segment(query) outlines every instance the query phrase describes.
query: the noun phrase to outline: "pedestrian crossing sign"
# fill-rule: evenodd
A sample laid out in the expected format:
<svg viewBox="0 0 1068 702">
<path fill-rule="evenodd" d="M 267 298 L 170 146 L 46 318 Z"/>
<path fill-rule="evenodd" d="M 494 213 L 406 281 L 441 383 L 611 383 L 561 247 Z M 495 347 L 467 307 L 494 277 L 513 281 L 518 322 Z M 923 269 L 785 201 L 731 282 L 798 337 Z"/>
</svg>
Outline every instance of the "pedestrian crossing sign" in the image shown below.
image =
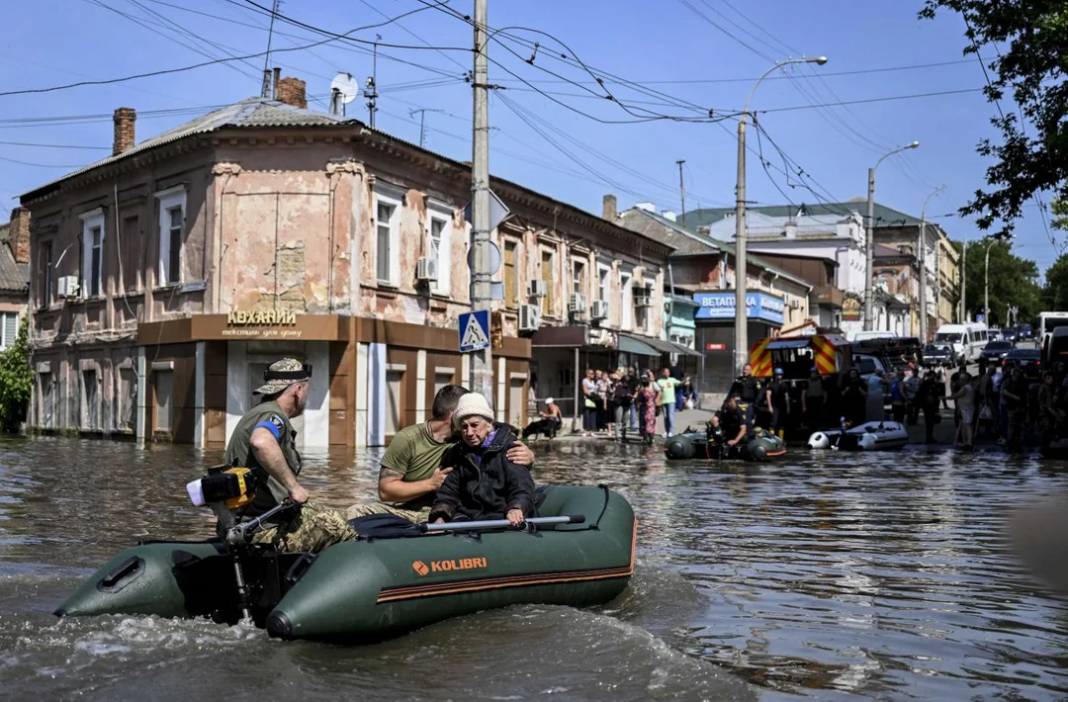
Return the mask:
<svg viewBox="0 0 1068 702">
<path fill-rule="evenodd" d="M 469 313 L 464 313 L 459 316 L 459 352 L 466 353 L 481 350 L 490 346 L 489 327 L 489 310 L 477 310 Z"/>
</svg>

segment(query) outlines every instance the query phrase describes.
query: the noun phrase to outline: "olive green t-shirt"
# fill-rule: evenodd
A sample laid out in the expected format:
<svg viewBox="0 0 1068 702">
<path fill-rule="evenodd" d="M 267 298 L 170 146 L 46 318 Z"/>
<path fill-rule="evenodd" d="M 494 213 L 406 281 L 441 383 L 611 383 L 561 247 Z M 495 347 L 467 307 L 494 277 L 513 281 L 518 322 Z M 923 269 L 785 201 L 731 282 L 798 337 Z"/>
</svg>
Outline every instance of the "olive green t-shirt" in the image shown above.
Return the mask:
<svg viewBox="0 0 1068 702">
<path fill-rule="evenodd" d="M 442 456 L 456 442 L 439 442 L 435 440 L 429 429 L 428 423 L 425 422 L 403 428 L 394 436 L 381 460 L 380 478 L 389 475 L 400 476 L 406 482 L 413 482 L 429 478 L 441 464 Z M 435 495 L 431 494 L 405 503 L 394 503 L 394 506 L 402 506 L 406 508 L 417 508 L 422 506 L 424 502 L 429 505 Z"/>
</svg>

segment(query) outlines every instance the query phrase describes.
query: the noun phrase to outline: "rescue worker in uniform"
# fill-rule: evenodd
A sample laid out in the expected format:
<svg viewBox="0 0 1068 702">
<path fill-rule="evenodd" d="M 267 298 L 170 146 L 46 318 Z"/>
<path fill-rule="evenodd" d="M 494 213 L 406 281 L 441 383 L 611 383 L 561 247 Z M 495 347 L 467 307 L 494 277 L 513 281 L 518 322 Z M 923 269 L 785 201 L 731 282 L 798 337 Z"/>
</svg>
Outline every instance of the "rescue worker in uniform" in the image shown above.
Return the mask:
<svg viewBox="0 0 1068 702">
<path fill-rule="evenodd" d="M 258 483 L 253 501 L 234 515 L 240 520 L 260 516 L 287 498 L 302 506 L 299 515 L 285 519 L 255 534 L 254 543 L 275 543 L 282 551 L 317 551 L 338 542 L 355 538 L 356 534 L 341 512 L 308 505 L 309 493 L 298 481 L 303 462 L 295 444 L 297 434 L 289 421 L 303 413 L 307 399 L 311 376 L 311 367 L 294 358 L 283 358 L 271 364 L 264 374 L 265 383 L 253 392 L 261 397 L 261 402 L 249 410 L 239 421 L 227 445 L 225 459 L 228 465 L 250 468 Z"/>
<path fill-rule="evenodd" d="M 728 396 L 737 396 L 738 407 L 745 418 L 745 423 L 751 425 L 754 419 L 756 402 L 762 391 L 762 383 L 752 375 L 752 365 L 747 363 L 743 366 L 742 375 L 735 379 L 728 392 Z"/>
<path fill-rule="evenodd" d="M 745 415 L 741 409 L 738 396 L 730 394 L 719 414 L 719 422 L 722 428 L 723 434 L 726 438 L 724 451 L 725 455 L 740 451 L 739 445 L 744 439 L 748 432 L 748 424 Z"/>
</svg>

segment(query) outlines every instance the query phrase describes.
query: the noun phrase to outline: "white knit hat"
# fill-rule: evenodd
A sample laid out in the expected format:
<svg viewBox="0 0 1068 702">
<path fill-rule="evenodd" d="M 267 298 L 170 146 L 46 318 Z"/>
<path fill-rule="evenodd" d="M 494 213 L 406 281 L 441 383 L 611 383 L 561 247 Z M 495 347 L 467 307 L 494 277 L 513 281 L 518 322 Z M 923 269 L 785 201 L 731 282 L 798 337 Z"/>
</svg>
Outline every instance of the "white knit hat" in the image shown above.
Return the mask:
<svg viewBox="0 0 1068 702">
<path fill-rule="evenodd" d="M 472 392 L 461 396 L 459 400 L 453 417 L 454 425 L 458 427 L 465 418 L 476 415 L 483 417 L 492 422 L 494 418 L 493 412 L 487 401 L 481 394 Z"/>
</svg>

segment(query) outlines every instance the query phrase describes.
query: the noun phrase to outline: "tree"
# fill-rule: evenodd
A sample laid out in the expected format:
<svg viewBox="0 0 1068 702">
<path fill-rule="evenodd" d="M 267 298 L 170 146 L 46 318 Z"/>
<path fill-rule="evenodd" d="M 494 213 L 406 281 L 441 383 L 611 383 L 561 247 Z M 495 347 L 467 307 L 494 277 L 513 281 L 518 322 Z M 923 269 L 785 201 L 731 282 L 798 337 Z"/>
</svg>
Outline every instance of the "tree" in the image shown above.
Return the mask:
<svg viewBox="0 0 1068 702">
<path fill-rule="evenodd" d="M 1043 305 L 1046 310 L 1068 310 L 1068 254 L 1059 257 L 1047 270 L 1045 276 L 1045 287 L 1043 291 Z"/>
<path fill-rule="evenodd" d="M 1064 59 L 1068 54 L 1068 5 L 1062 0 L 926 0 L 919 17 L 931 19 L 940 9 L 959 12 L 965 20 L 968 45 L 964 49 L 965 54 L 993 53 L 997 56 L 988 63 L 993 72 L 984 91 L 988 100 L 996 103 L 1010 92 L 1023 117 L 1000 105 L 991 122 L 1001 131 L 1002 143 L 996 144 L 984 139 L 977 147 L 978 153 L 996 159 L 986 172 L 987 188 L 976 191 L 974 199 L 960 209 L 963 215 L 976 215 L 980 228 L 988 229 L 1000 221 L 1002 234 L 1010 231 L 1024 204 L 1033 196 L 1044 191 L 1054 192 L 1055 199 L 1068 200 L 1068 84 Z M 1024 120 L 1033 128 L 1034 136 L 1027 136 Z"/>
<path fill-rule="evenodd" d="M 27 335 L 27 322 L 23 318 L 15 343 L 0 354 L 0 430 L 7 432 L 18 431 L 20 423 L 25 420 L 33 379 Z"/>
<path fill-rule="evenodd" d="M 1039 269 L 1034 261 L 1020 258 L 1012 254 L 1009 245 L 1003 241 L 998 240 L 990 248 L 989 267 L 989 278 L 990 324 L 999 325 L 1005 324 L 1007 305 L 1018 306 L 1020 320 L 1030 320 L 1036 318 L 1043 302 L 1042 291 L 1037 282 Z M 970 242 L 967 248 L 966 263 L 966 300 L 970 317 L 974 319 L 974 312 L 982 312 L 985 296 L 987 246 L 992 239 L 987 239 L 977 242 Z"/>
</svg>

